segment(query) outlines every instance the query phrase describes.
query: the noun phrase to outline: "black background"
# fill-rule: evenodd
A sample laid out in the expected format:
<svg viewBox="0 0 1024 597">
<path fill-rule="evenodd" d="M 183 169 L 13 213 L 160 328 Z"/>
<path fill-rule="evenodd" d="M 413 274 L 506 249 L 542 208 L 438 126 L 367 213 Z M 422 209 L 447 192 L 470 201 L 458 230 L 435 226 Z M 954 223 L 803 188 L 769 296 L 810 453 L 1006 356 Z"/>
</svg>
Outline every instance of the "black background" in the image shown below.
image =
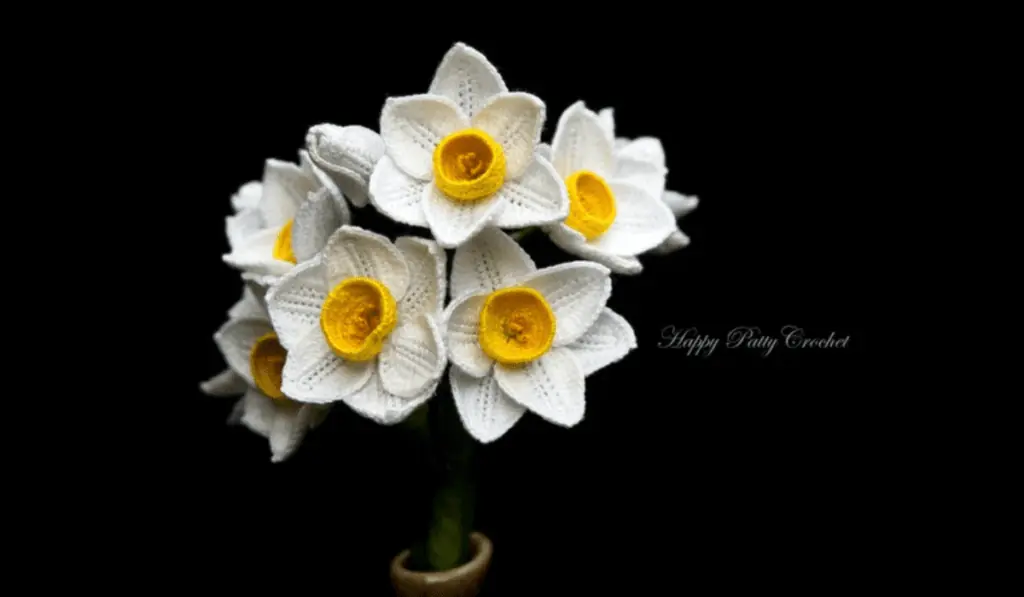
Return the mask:
<svg viewBox="0 0 1024 597">
<path fill-rule="evenodd" d="M 560 429 L 529 414 L 501 440 L 483 448 L 477 526 L 495 542 L 495 556 L 484 594 L 669 594 L 691 587 L 812 589 L 858 583 L 882 565 L 863 545 L 886 498 L 877 464 L 887 425 L 868 372 L 863 208 L 873 159 L 861 149 L 881 83 L 868 67 L 877 58 L 854 31 L 722 27 L 711 33 L 694 24 L 622 32 L 533 25 L 527 20 L 499 35 L 442 33 L 375 45 L 350 37 L 309 35 L 302 44 L 271 46 L 250 31 L 213 44 L 194 39 L 162 62 L 168 104 L 159 120 L 179 155 L 167 217 L 165 257 L 188 290 L 175 291 L 173 375 L 147 390 L 164 426 L 140 430 L 146 443 L 109 457 L 126 470 L 145 474 L 151 507 L 135 517 L 161 549 L 158 564 L 165 579 L 289 584 L 293 593 L 389 595 L 387 565 L 413 539 L 424 502 L 415 445 L 397 428 L 382 428 L 339 407 L 286 463 L 271 465 L 267 442 L 242 428 L 225 425 L 234 400 L 205 397 L 197 384 L 225 366 L 211 338 L 240 292 L 240 278 L 221 261 L 230 196 L 242 183 L 260 178 L 266 157 L 295 160 L 309 126 L 323 122 L 376 127 L 385 97 L 425 92 L 439 60 L 456 40 L 479 48 L 497 67 L 511 89 L 534 93 L 547 103 L 546 142 L 562 110 L 580 98 L 593 110 L 613 106 L 618 136 L 658 136 L 668 156 L 668 188 L 700 197 L 700 206 L 680 222 L 693 244 L 670 257 L 646 256 L 640 277 L 615 276 L 609 305 L 632 322 L 640 345 L 627 359 L 587 379 L 587 418 L 573 430 Z M 828 350 L 719 350 L 705 358 L 659 347 L 665 326 L 692 327 L 720 338 L 737 326 L 756 326 L 773 335 L 785 325 L 801 326 L 809 335 L 850 337 L 848 347 Z M 568 258 L 535 233 L 526 246 L 541 264 Z M 355 224 L 390 231 L 370 206 L 355 212 Z"/>
</svg>

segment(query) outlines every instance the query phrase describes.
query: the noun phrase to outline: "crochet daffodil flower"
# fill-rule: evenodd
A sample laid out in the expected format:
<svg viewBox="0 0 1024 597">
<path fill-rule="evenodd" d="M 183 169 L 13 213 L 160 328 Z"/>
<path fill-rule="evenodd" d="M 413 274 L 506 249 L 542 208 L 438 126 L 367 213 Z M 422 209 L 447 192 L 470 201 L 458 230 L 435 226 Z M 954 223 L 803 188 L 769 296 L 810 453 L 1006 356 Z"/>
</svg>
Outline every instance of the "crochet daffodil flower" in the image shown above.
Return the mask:
<svg viewBox="0 0 1024 597">
<path fill-rule="evenodd" d="M 569 214 L 569 201 L 564 184 L 548 161 L 538 158 L 535 151 L 545 118 L 545 106 L 539 98 L 528 93 L 510 92 L 496 68 L 479 52 L 459 42 L 443 57 L 427 94 L 387 99 L 381 115 L 380 130 L 386 151 L 373 170 L 369 185 L 371 203 L 381 212 L 395 221 L 414 226 L 428 227 L 441 247 L 453 249 L 486 227 L 518 228 L 560 221 Z"/>
<path fill-rule="evenodd" d="M 248 287 L 242 300 L 233 307 L 226 322 L 213 337 L 231 373 L 225 372 L 202 384 L 203 392 L 214 395 L 242 395 L 232 412 L 229 422 L 241 424 L 270 441 L 271 462 L 283 462 L 299 447 L 308 430 L 319 424 L 327 414 L 329 407 L 298 403 L 290 399 L 281 389 L 281 373 L 286 355 L 271 325 L 267 312 L 257 296 Z"/>
<path fill-rule="evenodd" d="M 355 207 L 364 207 L 369 201 L 368 189 L 370 176 L 376 164 L 385 153 L 384 143 L 379 134 L 371 129 L 357 125 L 341 126 L 326 123 L 312 126 L 307 133 L 306 146 L 312 161 L 324 171 L 337 185 Z"/>
<path fill-rule="evenodd" d="M 616 160 L 612 140 L 606 134 L 597 114 L 586 108 L 583 102 L 577 102 L 564 111 L 559 120 L 550 149 L 552 163 L 559 176 L 563 177 L 570 199 L 570 211 L 565 221 L 544 227 L 552 241 L 568 253 L 604 264 L 616 273 L 637 274 L 643 269 L 636 256 L 660 245 L 675 229 L 675 218 L 660 198 L 664 187 L 665 169 L 641 160 Z"/>
<path fill-rule="evenodd" d="M 453 397 L 466 430 L 480 442 L 492 442 L 506 433 L 528 410 L 555 424 L 571 428 L 583 419 L 585 407 L 585 377 L 625 356 L 636 344 L 634 331 L 622 317 L 605 306 L 611 291 L 610 271 L 605 266 L 589 261 L 569 262 L 538 270 L 526 252 L 507 234 L 491 227 L 457 249 L 453 259 L 451 285 L 453 299 L 445 312 L 445 333 L 451 366 L 450 379 Z"/>
<path fill-rule="evenodd" d="M 664 149 L 659 139 L 652 137 L 641 137 L 634 139 L 615 137 L 614 112 L 612 108 L 604 108 L 597 114 L 607 136 L 613 140 L 616 168 L 637 173 L 643 171 L 643 163 L 666 172 L 665 166 L 666 162 Z M 697 207 L 698 197 L 689 196 L 670 190 L 662 190 L 659 196 L 672 212 L 675 218 L 679 219 Z M 655 248 L 652 252 L 663 255 L 672 253 L 689 245 L 691 239 L 679 229 L 677 224 L 676 228 L 662 244 Z"/>
<path fill-rule="evenodd" d="M 349 211 L 343 195 L 334 182 L 310 160 L 306 151 L 300 151 L 300 165 L 273 159 L 266 160 L 262 182 L 245 184 L 233 199 L 233 203 L 244 206 L 242 210 L 226 219 L 230 252 L 222 258 L 225 262 L 251 277 L 262 277 L 265 285 L 287 272 L 296 264 L 309 259 L 321 249 L 327 238 L 337 227 L 350 221 Z M 260 196 L 252 206 L 257 190 Z"/>
<path fill-rule="evenodd" d="M 226 367 L 222 372 L 201 383 L 200 388 L 202 392 L 210 396 L 219 397 L 240 395 L 244 393 L 247 387 L 245 379 L 239 375 L 230 367 Z M 228 310 L 228 319 L 230 320 L 254 317 L 266 317 L 266 310 L 262 305 L 260 297 L 264 290 L 257 285 L 246 283 L 243 287 L 241 298 Z"/>
<path fill-rule="evenodd" d="M 356 412 L 385 425 L 400 422 L 434 394 L 447 362 L 438 325 L 446 289 L 444 252 L 431 240 L 402 236 L 393 243 L 381 235 L 356 227 L 342 226 L 330 238 L 319 256 L 294 268 L 267 292 L 269 313 L 284 348 L 290 351 L 283 370 L 283 390 L 296 400 L 313 403 L 344 402 Z"/>
</svg>

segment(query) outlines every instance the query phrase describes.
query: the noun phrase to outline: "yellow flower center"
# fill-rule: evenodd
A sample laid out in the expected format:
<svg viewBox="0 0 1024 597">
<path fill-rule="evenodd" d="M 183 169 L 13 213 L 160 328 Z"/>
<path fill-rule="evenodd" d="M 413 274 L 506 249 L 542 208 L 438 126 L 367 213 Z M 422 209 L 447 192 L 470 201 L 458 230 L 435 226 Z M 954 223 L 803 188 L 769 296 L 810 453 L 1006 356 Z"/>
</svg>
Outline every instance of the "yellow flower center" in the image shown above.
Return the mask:
<svg viewBox="0 0 1024 597">
<path fill-rule="evenodd" d="M 570 200 L 570 212 L 565 224 L 584 235 L 589 240 L 593 240 L 608 230 L 616 216 L 615 200 L 612 191 L 601 177 L 589 171 L 578 171 L 567 177 L 565 181 Z"/>
<path fill-rule="evenodd" d="M 356 277 L 343 280 L 331 290 L 323 304 L 320 318 L 321 328 L 329 345 L 338 356 L 351 361 L 365 361 L 374 358 L 381 350 L 385 339 L 397 324 L 397 307 L 396 302 L 387 287 L 377 280 L 365 277 Z"/>
<path fill-rule="evenodd" d="M 448 197 L 456 200 L 471 201 L 483 198 L 493 194 L 503 185 L 506 171 L 506 161 L 502 148 L 492 137 L 482 130 L 470 128 L 455 132 L 444 138 L 436 147 L 433 156 L 434 183 Z"/>
<path fill-rule="evenodd" d="M 286 352 L 279 342 L 275 333 L 268 333 L 257 339 L 250 352 L 250 370 L 257 388 L 265 395 L 276 400 L 283 400 L 286 396 L 281 392 L 282 370 L 285 364 Z"/>
<path fill-rule="evenodd" d="M 292 263 L 298 263 L 292 248 L 292 232 L 293 220 L 289 220 L 282 228 L 277 237 L 273 250 L 273 258 L 278 260 L 285 261 Z"/>
<path fill-rule="evenodd" d="M 555 335 L 556 326 L 554 314 L 549 304 L 540 293 L 530 288 L 514 287 L 495 291 L 487 297 L 481 310 L 479 328 L 479 342 L 484 352 L 496 361 L 505 365 L 516 365 L 534 360 L 549 350 Z"/>
</svg>

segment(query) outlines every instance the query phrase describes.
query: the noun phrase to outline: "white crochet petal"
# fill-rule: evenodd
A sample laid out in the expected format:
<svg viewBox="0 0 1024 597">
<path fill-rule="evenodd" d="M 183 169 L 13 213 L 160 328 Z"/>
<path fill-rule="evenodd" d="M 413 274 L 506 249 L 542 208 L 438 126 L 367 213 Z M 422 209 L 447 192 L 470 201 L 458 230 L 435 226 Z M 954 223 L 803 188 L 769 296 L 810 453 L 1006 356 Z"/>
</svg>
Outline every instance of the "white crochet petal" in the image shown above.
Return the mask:
<svg viewBox="0 0 1024 597">
<path fill-rule="evenodd" d="M 668 255 L 684 248 L 690 244 L 690 238 L 681 231 L 677 229 L 670 234 L 659 246 L 655 248 L 652 252 L 658 255 Z"/>
<path fill-rule="evenodd" d="M 343 400 L 353 411 L 382 425 L 391 425 L 399 423 L 406 419 L 414 410 L 423 404 L 435 394 L 439 382 L 435 382 L 428 386 L 423 392 L 412 398 L 403 398 L 390 393 L 383 387 L 379 375 L 375 375 L 359 390 Z"/>
<path fill-rule="evenodd" d="M 299 263 L 305 262 L 313 258 L 326 244 L 328 238 L 343 223 L 327 188 L 322 188 L 310 196 L 300 207 L 293 221 L 291 243 L 296 259 Z"/>
<path fill-rule="evenodd" d="M 552 161 L 551 145 L 545 143 L 539 143 L 535 150 L 536 155 L 550 162 Z"/>
<path fill-rule="evenodd" d="M 470 239 L 483 229 L 493 224 L 506 204 L 504 197 L 500 192 L 476 201 L 461 201 L 449 199 L 432 183 L 424 188 L 423 205 L 427 221 L 433 236 L 440 246 L 447 249 L 457 247 Z"/>
<path fill-rule="evenodd" d="M 246 238 L 258 232 L 264 228 L 262 217 L 258 209 L 252 208 L 244 208 L 235 214 L 226 217 L 226 230 L 229 246 L 233 250 L 242 244 Z"/>
<path fill-rule="evenodd" d="M 565 110 L 559 120 L 552 142 L 553 166 L 560 177 L 564 178 L 579 170 L 588 170 L 606 179 L 613 170 L 613 148 L 596 114 L 586 108 L 583 102 L 578 101 Z"/>
<path fill-rule="evenodd" d="M 223 324 L 215 334 L 214 339 L 227 365 L 250 385 L 254 384 L 250 367 L 250 354 L 253 346 L 260 337 L 273 331 L 269 322 L 261 319 L 246 318 L 230 320 Z"/>
<path fill-rule="evenodd" d="M 423 312 L 439 318 L 443 311 L 447 287 L 446 264 L 446 255 L 436 242 L 423 238 L 406 236 L 397 238 L 394 244 L 402 254 L 409 268 L 410 282 L 407 290 L 399 305 L 399 318 L 411 320 Z"/>
<path fill-rule="evenodd" d="M 380 131 L 387 153 L 401 170 L 410 176 L 423 181 L 431 181 L 433 169 L 433 152 L 441 140 L 450 133 L 469 127 L 469 120 L 450 99 L 436 95 L 416 95 L 387 99 L 381 114 Z"/>
<path fill-rule="evenodd" d="M 605 133 L 610 142 L 614 144 L 615 138 L 615 133 L 614 112 L 613 108 L 609 107 L 601 109 L 598 113 L 598 118 L 602 129 Z"/>
<path fill-rule="evenodd" d="M 631 159 L 646 162 L 661 168 L 666 167 L 666 161 L 664 149 L 660 140 L 653 137 L 639 137 L 629 142 L 616 152 L 617 159 Z"/>
<path fill-rule="evenodd" d="M 533 159 L 535 147 L 539 142 L 545 118 L 545 105 L 541 100 L 532 94 L 516 92 L 502 94 L 492 97 L 472 119 L 472 125 L 488 133 L 502 148 L 506 162 L 506 179 L 518 179 L 528 167 Z"/>
<path fill-rule="evenodd" d="M 524 406 L 512 400 L 501 391 L 494 376 L 488 375 L 478 378 L 467 375 L 456 367 L 452 367 L 449 374 L 452 396 L 463 424 L 469 434 L 482 443 L 489 443 L 501 437 L 518 422 L 526 411 Z"/>
<path fill-rule="evenodd" d="M 275 414 L 274 401 L 254 388 L 249 388 L 239 402 L 240 412 L 236 421 L 261 437 L 268 437 L 272 426 Z"/>
<path fill-rule="evenodd" d="M 616 213 L 614 220 L 606 232 L 589 243 L 593 247 L 608 253 L 620 255 L 637 255 L 660 245 L 676 228 L 675 218 L 665 204 L 636 185 L 614 181 L 610 181 L 609 185 L 615 197 Z"/>
<path fill-rule="evenodd" d="M 297 450 L 310 427 L 309 423 L 312 411 L 315 406 L 275 401 L 274 410 L 275 415 L 270 429 L 269 438 L 271 453 L 271 462 L 276 463 L 285 461 Z"/>
<path fill-rule="evenodd" d="M 320 328 L 316 328 L 310 331 L 298 344 L 295 349 L 289 350 L 282 373 L 282 392 L 288 397 L 301 402 L 324 404 L 340 400 L 361 389 L 368 381 L 373 374 L 376 367 L 375 359 L 363 362 L 344 361 L 335 354 L 327 343 Z"/>
<path fill-rule="evenodd" d="M 369 192 L 370 200 L 378 211 L 395 221 L 413 226 L 427 227 L 427 222 L 423 206 L 424 189 L 433 183 L 418 180 L 411 177 L 398 168 L 389 156 L 385 156 L 377 162 L 369 181 Z"/>
<path fill-rule="evenodd" d="M 692 211 L 697 207 L 699 202 L 698 197 L 694 196 L 687 196 L 672 190 L 666 190 L 662 195 L 662 200 L 670 209 L 675 217 L 678 218 Z"/>
<path fill-rule="evenodd" d="M 567 346 L 575 358 L 585 377 L 625 357 L 629 352 L 637 347 L 637 343 L 634 331 L 630 324 L 620 315 L 606 307 L 595 322 L 582 336 Z"/>
<path fill-rule="evenodd" d="M 241 395 L 247 390 L 248 386 L 247 381 L 232 370 L 228 368 L 200 384 L 201 391 L 208 396 L 221 397 Z"/>
<path fill-rule="evenodd" d="M 617 158 L 614 174 L 609 183 L 613 181 L 627 182 L 643 189 L 653 197 L 660 198 L 664 192 L 667 172 L 665 168 L 649 162 L 631 158 Z"/>
<path fill-rule="evenodd" d="M 583 235 L 564 224 L 559 224 L 545 228 L 553 242 L 563 250 L 573 255 L 605 265 L 614 273 L 626 275 L 636 275 L 642 271 L 642 265 L 636 257 L 610 254 L 591 245 Z"/>
<path fill-rule="evenodd" d="M 253 295 L 257 302 L 261 306 L 261 310 L 258 316 L 270 322 L 269 313 L 266 309 L 266 295 L 268 290 L 281 279 L 281 275 L 266 275 L 256 274 L 249 272 L 243 272 L 241 276 L 244 285 Z"/>
<path fill-rule="evenodd" d="M 287 350 L 291 350 L 314 329 L 319 327 L 321 309 L 327 293 L 324 269 L 319 259 L 314 259 L 297 266 L 268 291 L 266 298 L 269 314 L 280 343 Z"/>
<path fill-rule="evenodd" d="M 258 289 L 249 284 L 244 284 L 240 299 L 229 309 L 228 316 L 230 319 L 245 318 L 261 318 L 265 319 L 268 317 L 261 299 L 257 295 Z"/>
<path fill-rule="evenodd" d="M 280 276 L 290 271 L 294 264 L 273 258 L 273 250 L 281 229 L 277 227 L 262 230 L 245 238 L 241 243 L 228 254 L 223 256 L 224 262 L 239 270 L 256 274 Z"/>
<path fill-rule="evenodd" d="M 428 386 L 440 378 L 447 363 L 446 351 L 437 322 L 432 315 L 423 314 L 395 328 L 388 337 L 378 358 L 378 372 L 382 385 L 387 392 L 403 398 L 411 398 L 420 394 Z"/>
<path fill-rule="evenodd" d="M 251 181 L 242 185 L 232 197 L 231 202 L 233 209 L 238 212 L 250 209 L 257 209 L 263 191 L 261 182 L 257 181 Z"/>
<path fill-rule="evenodd" d="M 455 250 L 452 264 L 451 285 L 451 294 L 454 299 L 468 294 L 483 292 L 488 293 L 511 284 L 514 280 L 537 270 L 534 262 L 523 248 L 506 233 L 495 228 L 489 228 L 482 231 L 472 239 Z"/>
<path fill-rule="evenodd" d="M 446 310 L 443 322 L 444 340 L 450 361 L 468 375 L 474 377 L 481 377 L 489 373 L 494 362 L 481 348 L 478 337 L 481 310 L 486 298 L 485 293 L 467 295 L 454 299 Z"/>
<path fill-rule="evenodd" d="M 339 225 L 351 223 L 351 213 L 342 191 L 330 175 L 313 162 L 309 152 L 304 149 L 299 151 L 300 164 L 304 172 L 313 180 L 318 188 L 317 193 L 324 193 L 335 212 L 334 216 L 339 220 Z"/>
<path fill-rule="evenodd" d="M 408 266 L 398 249 L 384 236 L 361 228 L 350 226 L 343 226 L 332 235 L 322 253 L 328 289 L 332 288 L 340 282 L 351 277 L 367 277 L 375 279 L 383 283 L 396 301 L 400 301 L 404 296 L 408 287 L 410 276 Z"/>
<path fill-rule="evenodd" d="M 428 93 L 445 96 L 457 104 L 463 113 L 470 117 L 474 116 L 491 97 L 509 91 L 500 74 L 482 53 L 459 41 L 444 56 L 436 71 Z"/>
<path fill-rule="evenodd" d="M 561 346 L 575 341 L 594 323 L 604 308 L 611 293 L 611 281 L 609 269 L 603 265 L 589 261 L 574 261 L 544 268 L 522 279 L 519 285 L 535 289 L 546 299 L 554 314 L 556 331 L 553 346 Z"/>
<path fill-rule="evenodd" d="M 507 396 L 549 422 L 571 428 L 583 419 L 585 408 L 585 382 L 582 370 L 568 348 L 554 348 L 536 360 L 516 367 L 496 365 L 494 375 L 500 388 Z"/>
<path fill-rule="evenodd" d="M 356 125 L 346 126 L 339 126 L 331 124 L 320 124 L 309 128 L 306 139 L 306 147 L 313 162 L 329 175 L 353 204 L 358 207 L 363 207 L 367 204 L 369 179 L 375 165 L 385 153 L 384 142 L 378 133 L 365 127 Z"/>
<path fill-rule="evenodd" d="M 534 155 L 528 168 L 518 181 L 506 180 L 498 193 L 504 198 L 505 206 L 494 221 L 498 228 L 521 228 L 529 226 L 538 226 L 562 221 L 568 216 L 570 203 L 564 181 L 558 176 L 550 162 Z"/>
<path fill-rule="evenodd" d="M 263 192 L 259 206 L 265 225 L 269 227 L 281 227 L 294 217 L 299 207 L 309 194 L 317 190 L 317 184 L 298 165 L 275 159 L 268 159 L 265 163 L 263 179 Z"/>
</svg>

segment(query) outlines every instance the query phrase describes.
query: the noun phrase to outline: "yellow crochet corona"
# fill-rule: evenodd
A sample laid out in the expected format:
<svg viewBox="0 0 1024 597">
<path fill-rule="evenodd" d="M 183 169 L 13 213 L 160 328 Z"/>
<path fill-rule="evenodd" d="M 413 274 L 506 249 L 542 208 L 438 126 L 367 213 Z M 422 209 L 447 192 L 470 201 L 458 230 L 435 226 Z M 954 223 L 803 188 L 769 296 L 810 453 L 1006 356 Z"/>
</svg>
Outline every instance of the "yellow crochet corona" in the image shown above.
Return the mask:
<svg viewBox="0 0 1024 597">
<path fill-rule="evenodd" d="M 592 172 L 583 170 L 578 171 L 567 177 L 565 181 L 570 200 L 570 212 L 565 224 L 584 235 L 589 240 L 593 240 L 608 230 L 617 215 L 614 196 L 604 179 Z"/>
<path fill-rule="evenodd" d="M 455 132 L 447 136 L 436 146 L 433 156 L 434 184 L 449 198 L 461 201 L 474 201 L 491 195 L 502 187 L 506 171 L 506 160 L 502 148 L 492 137 L 482 130 L 470 128 Z"/>
<path fill-rule="evenodd" d="M 383 342 L 397 324 L 397 304 L 387 287 L 377 280 L 365 277 L 357 277 L 344 280 L 334 287 L 327 296 L 322 306 L 320 320 L 322 330 L 328 344 L 337 355 L 344 359 L 352 361 L 365 361 L 374 358 L 382 350 Z"/>
<path fill-rule="evenodd" d="M 479 326 L 479 340 L 482 350 L 497 362 L 506 365 L 516 365 L 526 363 L 540 357 L 549 350 L 555 335 L 556 323 L 552 309 L 543 296 L 534 289 L 522 287 L 499 289 L 488 296 L 481 310 Z"/>
<path fill-rule="evenodd" d="M 282 228 L 277 237 L 273 250 L 273 258 L 278 260 L 285 261 L 295 264 L 297 261 L 292 248 L 292 232 L 293 220 L 289 220 Z"/>
<path fill-rule="evenodd" d="M 262 393 L 271 398 L 277 400 L 286 399 L 281 391 L 282 375 L 282 370 L 285 364 L 286 352 L 279 342 L 275 333 L 268 333 L 259 338 L 254 344 L 250 352 L 250 370 L 254 381 L 257 387 Z"/>
</svg>

